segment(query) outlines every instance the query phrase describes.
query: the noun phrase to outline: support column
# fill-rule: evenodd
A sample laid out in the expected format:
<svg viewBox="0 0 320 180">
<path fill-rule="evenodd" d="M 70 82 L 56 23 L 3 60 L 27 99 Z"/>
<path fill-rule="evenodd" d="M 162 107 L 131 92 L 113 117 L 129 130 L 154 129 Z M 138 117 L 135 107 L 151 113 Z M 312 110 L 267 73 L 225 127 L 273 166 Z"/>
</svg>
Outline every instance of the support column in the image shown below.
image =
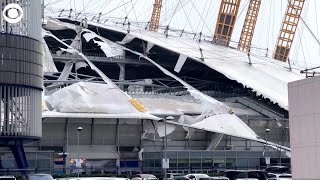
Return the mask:
<svg viewBox="0 0 320 180">
<path fill-rule="evenodd" d="M 122 81 L 122 83 L 125 79 L 125 64 L 123 63 L 118 63 L 119 69 L 120 67 L 119 76 L 119 81 Z M 119 87 L 122 91 L 124 89 L 124 85 L 120 84 Z"/>
<path fill-rule="evenodd" d="M 93 145 L 94 143 L 94 118 L 92 118 L 91 121 L 91 128 L 90 133 L 91 131 L 90 138 L 90 145 Z"/>
<path fill-rule="evenodd" d="M 120 150 L 120 146 L 119 148 L 120 144 L 119 129 L 119 119 L 116 119 L 117 123 L 116 124 L 116 141 L 117 153 L 119 157 L 118 158 L 116 163 L 117 169 L 117 175 L 120 175 L 121 174 L 120 163 L 121 157 Z"/>
<path fill-rule="evenodd" d="M 64 174 L 68 173 L 66 171 L 66 164 L 67 166 L 66 162 L 67 152 L 66 154 L 68 147 L 68 118 L 66 118 L 65 125 L 64 134 L 65 132 L 64 141 L 63 156 L 63 160 L 64 164 L 63 167 L 64 165 L 63 170 L 63 174 Z"/>
<path fill-rule="evenodd" d="M 23 169 L 23 170 L 27 169 L 28 165 L 23 145 L 22 140 L 17 140 L 15 143 L 15 145 L 11 145 L 10 148 L 15 158 L 17 165 L 19 169 Z"/>
</svg>

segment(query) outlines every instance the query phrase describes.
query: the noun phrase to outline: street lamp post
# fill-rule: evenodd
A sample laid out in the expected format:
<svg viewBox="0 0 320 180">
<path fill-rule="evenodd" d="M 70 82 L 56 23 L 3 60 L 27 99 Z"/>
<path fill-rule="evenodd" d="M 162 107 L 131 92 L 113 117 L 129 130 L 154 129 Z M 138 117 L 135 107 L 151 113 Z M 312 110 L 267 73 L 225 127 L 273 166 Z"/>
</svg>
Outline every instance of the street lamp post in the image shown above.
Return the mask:
<svg viewBox="0 0 320 180">
<path fill-rule="evenodd" d="M 270 161 L 271 159 L 272 158 L 268 157 L 269 152 L 268 154 L 269 149 L 267 143 L 269 141 L 269 137 L 270 129 L 268 128 L 265 130 L 266 134 L 266 156 Z M 267 166 L 268 168 L 270 164 L 270 163 L 269 161 L 268 165 L 266 162 Z"/>
<path fill-rule="evenodd" d="M 80 174 L 79 169 L 80 171 L 79 167 L 81 164 L 80 157 L 79 153 L 80 155 L 79 150 L 79 135 L 81 130 L 82 132 L 83 128 L 82 127 L 78 127 L 77 130 L 77 162 L 76 160 L 77 171 L 78 179 Z"/>
<path fill-rule="evenodd" d="M 174 117 L 170 116 L 169 116 L 164 119 L 165 131 L 165 149 L 164 154 L 165 162 L 167 162 L 167 135 L 166 126 L 167 122 L 165 121 L 170 120 L 174 120 Z M 165 167 L 164 170 L 164 174 L 165 178 L 163 179 L 167 180 L 167 167 Z"/>
</svg>

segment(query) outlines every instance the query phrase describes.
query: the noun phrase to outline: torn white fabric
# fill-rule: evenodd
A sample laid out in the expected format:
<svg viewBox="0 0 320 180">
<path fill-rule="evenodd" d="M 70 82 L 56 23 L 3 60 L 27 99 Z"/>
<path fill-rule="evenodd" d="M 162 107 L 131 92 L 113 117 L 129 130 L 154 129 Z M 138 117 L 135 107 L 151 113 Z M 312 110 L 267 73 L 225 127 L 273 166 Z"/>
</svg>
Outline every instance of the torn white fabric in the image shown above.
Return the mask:
<svg viewBox="0 0 320 180">
<path fill-rule="evenodd" d="M 130 119 L 134 120 L 138 119 L 151 120 L 158 120 L 162 119 L 147 113 L 134 113 L 116 114 L 96 113 L 65 113 L 50 111 L 44 111 L 46 112 L 42 112 L 42 118 L 69 118 L 86 119 L 90 118 L 101 119 L 117 119 L 115 118 L 122 119 Z"/>
<path fill-rule="evenodd" d="M 244 85 L 244 86 L 252 88 L 258 95 L 262 95 L 266 98 L 268 98 L 275 103 L 277 103 L 282 107 L 288 110 L 288 82 L 299 80 L 305 78 L 300 72 L 301 68 L 293 66 L 292 71 L 288 70 L 288 64 L 271 58 L 251 54 L 252 67 L 248 63 L 248 57 L 246 53 L 235 49 L 216 45 L 203 41 L 197 43 L 192 39 L 180 37 L 181 36 L 172 34 L 167 37 L 160 33 L 150 32 L 143 29 L 134 30 L 133 28 L 130 32 L 131 36 L 138 38 L 174 52 L 178 54 L 184 54 L 197 62 L 202 63 L 224 75 L 228 78 L 236 81 Z M 87 21 L 91 25 L 108 29 L 122 33 L 126 33 L 126 28 L 112 24 L 104 24 L 91 21 Z M 201 60 L 199 54 L 199 46 L 201 47 L 203 54 L 204 60 Z"/>
<path fill-rule="evenodd" d="M 182 115 L 182 117 L 181 115 L 178 121 L 180 123 L 190 125 L 194 124 L 204 119 L 196 118 L 186 115 Z M 191 139 L 196 130 L 194 128 L 184 127 L 183 127 L 186 132 L 187 130 L 187 134 L 185 138 L 186 139 Z"/>
<path fill-rule="evenodd" d="M 171 77 L 181 83 L 195 99 L 199 100 L 201 104 L 204 111 L 207 110 L 211 110 L 213 114 L 214 113 L 218 114 L 225 113 L 232 113 L 232 111 L 229 107 L 213 98 L 204 94 L 197 90 L 193 87 L 181 79 L 170 72 L 166 69 L 161 66 L 148 57 L 138 52 L 132 50 L 125 47 L 122 47 L 126 50 L 132 52 L 132 53 L 144 58 L 157 67 L 165 74 Z"/>
<path fill-rule="evenodd" d="M 85 62 L 76 62 L 75 65 L 75 69 L 76 71 L 81 68 L 84 68 L 88 66 Z"/>
<path fill-rule="evenodd" d="M 78 33 L 74 39 L 71 43 L 70 46 L 75 49 L 80 50 L 82 49 L 81 37 L 81 33 Z"/>
<path fill-rule="evenodd" d="M 93 42 L 99 45 L 97 46 L 100 46 L 102 51 L 104 52 L 107 57 L 124 56 L 124 52 L 123 47 L 109 40 L 105 40 L 104 42 L 94 40 L 94 38 L 98 38 L 100 39 L 97 35 L 93 33 L 89 30 L 85 29 L 83 29 L 84 32 L 88 32 L 86 33 L 84 33 L 83 36 L 88 43 L 91 40 L 95 41 Z"/>
<path fill-rule="evenodd" d="M 124 56 L 124 50 L 118 45 L 112 42 L 113 43 L 109 42 L 102 42 L 94 40 L 94 43 L 98 44 L 103 52 L 104 52 L 107 57 L 113 57 L 120 56 Z"/>
<path fill-rule="evenodd" d="M 187 56 L 183 54 L 180 54 L 180 55 L 175 66 L 174 71 L 178 73 L 180 72 L 187 59 Z"/>
<path fill-rule="evenodd" d="M 129 95 L 124 92 L 122 92 L 114 82 L 109 78 L 89 60 L 88 59 L 88 58 L 77 50 L 76 49 L 72 49 L 72 47 L 65 43 L 55 36 L 49 32 L 43 30 L 44 36 L 48 36 L 53 38 L 62 44 L 69 48 L 70 49 L 66 49 L 62 48 L 60 49 L 63 50 L 72 54 L 77 54 L 79 55 L 89 64 L 90 68 L 94 70 L 107 84 L 111 85 L 115 88 L 118 89 L 124 94 L 129 97 L 130 97 Z"/>
<path fill-rule="evenodd" d="M 149 42 L 147 44 L 146 53 L 150 53 L 149 52 L 154 46 L 154 44 Z"/>
<path fill-rule="evenodd" d="M 148 112 L 144 112 L 147 110 L 145 108 L 138 100 L 134 99 L 124 92 L 110 79 L 94 65 L 91 61 L 87 59 L 85 55 L 74 49 L 66 49 L 60 48 L 63 50 L 70 53 L 79 55 L 89 64 L 90 68 L 94 70 L 107 84 L 113 86 L 113 88 L 117 89 L 119 92 L 128 97 L 128 98 L 130 102 L 137 110 L 146 114 L 150 114 Z M 62 44 L 69 48 L 73 48 L 72 47 L 62 41 L 58 38 L 52 34 L 48 32 L 43 32 L 45 35 L 51 37 L 55 39 Z"/>
<path fill-rule="evenodd" d="M 119 67 L 120 70 L 119 75 L 119 79 L 120 81 L 124 81 L 125 79 L 125 67 L 126 67 L 124 63 L 117 63 Z"/>
<path fill-rule="evenodd" d="M 68 79 L 70 75 L 75 61 L 73 60 L 69 60 L 71 61 L 66 62 L 64 68 L 60 74 L 60 76 L 58 78 L 59 81 L 64 81 Z M 59 87 L 65 83 L 61 82 L 58 82 L 53 84 L 52 84 L 46 87 L 46 91 L 47 90 L 53 89 Z"/>
<path fill-rule="evenodd" d="M 154 83 L 153 82 L 151 79 L 146 79 L 142 81 L 138 81 L 134 83 L 136 84 L 132 85 L 129 85 L 128 87 L 128 91 L 131 92 L 144 92 L 145 85 L 149 85 Z"/>
<path fill-rule="evenodd" d="M 107 84 L 92 83 L 86 82 L 80 82 L 66 87 L 55 92 L 51 95 L 46 98 L 46 101 L 50 104 L 54 111 L 66 113 L 102 113 L 111 114 L 138 113 L 137 109 L 134 108 L 129 101 L 129 98 L 122 93 L 111 85 Z"/>
<path fill-rule="evenodd" d="M 84 33 L 82 36 L 84 37 L 87 42 L 88 42 L 96 37 L 91 33 Z"/>
<path fill-rule="evenodd" d="M 153 140 L 155 137 L 156 130 L 155 129 L 154 123 L 151 121 L 143 121 L 143 133 L 141 137 L 141 139 L 150 139 L 148 135 L 151 135 Z"/>
<path fill-rule="evenodd" d="M 155 124 L 156 130 L 160 138 L 161 138 L 172 133 L 176 128 L 176 126 L 171 124 L 166 123 L 166 124 L 163 122 L 154 122 Z M 165 130 L 166 128 L 166 132 L 165 134 Z"/>
<path fill-rule="evenodd" d="M 66 62 L 64 68 L 61 73 L 58 79 L 59 80 L 67 80 L 69 76 L 70 75 L 75 61 L 71 60 L 71 61 Z"/>
<path fill-rule="evenodd" d="M 43 54 L 43 71 L 47 73 L 50 72 L 58 72 L 58 71 L 54 63 L 53 58 L 47 44 L 44 39 L 45 38 L 41 38 L 41 42 L 44 48 L 43 49 L 44 53 Z"/>
<path fill-rule="evenodd" d="M 47 29 L 48 30 L 62 30 L 69 29 L 76 30 L 76 27 L 78 26 L 74 25 L 70 24 L 71 23 L 66 23 L 62 22 L 57 19 L 49 17 L 45 17 L 44 19 L 44 23 L 43 28 Z"/>
<path fill-rule="evenodd" d="M 155 62 L 153 60 L 142 54 L 132 50 L 125 47 L 122 49 L 132 52 L 132 53 L 144 58 L 153 64 L 157 67 L 165 74 L 173 78 L 185 86 L 185 87 L 195 99 L 199 100 L 201 104 L 203 109 L 203 113 L 199 119 L 204 119 L 204 117 L 208 117 L 210 116 L 214 117 L 218 116 L 220 117 L 224 117 L 224 120 L 228 120 L 228 118 L 232 119 L 236 121 L 243 124 L 244 128 L 250 129 L 252 133 L 253 132 L 247 125 L 242 122 L 242 120 L 235 116 L 230 108 L 224 104 L 218 101 L 213 98 L 206 95 L 197 90 L 187 83 L 164 68 Z M 241 137 L 245 135 L 238 132 L 240 131 L 236 131 L 237 133 L 234 132 L 234 136 L 239 137 Z M 93 32 L 90 32 L 100 39 L 104 41 L 106 39 L 98 35 Z M 223 131 L 222 134 L 231 133 L 233 132 Z M 252 134 L 247 134 L 247 136 L 252 138 Z M 106 42 L 99 42 L 100 44 L 104 44 Z M 255 139 L 257 137 L 254 132 Z"/>
<path fill-rule="evenodd" d="M 218 146 L 221 141 L 223 137 L 223 134 L 213 133 L 212 132 L 211 139 L 211 140 L 206 150 L 209 151 L 209 150 L 213 150 Z"/>
<path fill-rule="evenodd" d="M 122 45 L 129 43 L 134 39 L 136 38 L 130 34 L 127 34 L 123 39 L 120 43 L 119 41 L 119 44 L 124 44 Z"/>
<path fill-rule="evenodd" d="M 239 137 L 246 139 L 257 139 L 257 134 L 251 129 L 242 121 L 236 116 L 235 115 L 227 114 L 217 114 L 219 115 L 212 116 L 205 119 L 192 125 L 193 127 L 197 127 L 198 129 L 209 130 L 212 132 L 215 132 L 232 136 Z"/>
</svg>

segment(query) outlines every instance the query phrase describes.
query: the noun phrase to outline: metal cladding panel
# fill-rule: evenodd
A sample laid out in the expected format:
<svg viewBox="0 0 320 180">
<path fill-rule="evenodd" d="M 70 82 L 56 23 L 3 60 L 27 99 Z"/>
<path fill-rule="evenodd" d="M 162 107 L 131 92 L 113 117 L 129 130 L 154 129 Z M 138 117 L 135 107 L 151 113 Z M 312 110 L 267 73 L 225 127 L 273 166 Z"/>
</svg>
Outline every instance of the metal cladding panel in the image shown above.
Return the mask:
<svg viewBox="0 0 320 180">
<path fill-rule="evenodd" d="M 33 38 L 25 36 L 13 34 L 0 34 L 0 135 L 1 141 L 6 139 L 15 138 L 37 138 L 42 136 L 41 109 L 41 93 L 43 86 L 43 68 L 42 64 L 43 58 L 43 51 L 41 42 Z"/>
<path fill-rule="evenodd" d="M 42 24 L 41 26 L 42 10 L 41 0 L 0 0 L 0 32 L 13 34 L 26 36 L 34 38 L 38 40 L 42 39 L 41 38 Z M 21 7 L 22 11 L 22 12 L 18 11 L 19 15 L 22 15 L 22 19 L 19 22 L 15 23 L 11 23 L 7 22 L 3 16 L 3 13 L 7 13 L 7 11 L 4 12 L 5 8 L 9 4 L 13 4 L 11 3 L 17 4 Z"/>
<path fill-rule="evenodd" d="M 38 41 L 34 39 L 22 36 L 13 35 L 7 34 L 0 34 L 0 55 L 1 59 L 0 70 L 0 84 L 20 85 L 42 89 L 43 85 L 43 68 L 42 64 L 43 58 L 42 44 Z"/>
</svg>

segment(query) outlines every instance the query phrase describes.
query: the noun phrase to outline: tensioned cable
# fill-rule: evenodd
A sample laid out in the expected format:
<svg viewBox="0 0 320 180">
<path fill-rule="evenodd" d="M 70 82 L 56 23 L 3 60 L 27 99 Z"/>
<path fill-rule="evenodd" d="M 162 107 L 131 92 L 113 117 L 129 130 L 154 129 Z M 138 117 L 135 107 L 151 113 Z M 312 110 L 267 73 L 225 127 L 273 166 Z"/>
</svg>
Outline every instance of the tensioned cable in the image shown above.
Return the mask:
<svg viewBox="0 0 320 180">
<path fill-rule="evenodd" d="M 208 0 L 210 1 L 210 3 L 207 10 L 205 17 L 205 20 L 207 18 L 209 10 L 211 6 L 212 0 Z M 205 23 L 202 24 L 201 32 L 202 32 L 204 27 Z M 210 30 L 210 32 L 211 32 L 211 31 Z"/>
<path fill-rule="evenodd" d="M 211 30 L 208 26 L 206 22 L 203 18 L 201 14 L 200 14 L 198 10 L 195 6 L 192 0 L 191 2 L 193 6 L 194 7 L 201 18 L 201 19 L 204 23 L 208 29 L 209 31 L 210 33 L 211 31 Z"/>
<path fill-rule="evenodd" d="M 202 15 L 200 16 L 203 16 L 204 11 L 205 13 L 205 9 L 207 6 L 208 0 L 207 0 L 204 6 L 202 11 Z M 197 31 L 199 27 L 201 22 L 199 20 L 196 30 Z M 210 2 L 211 2 L 211 1 L 210 0 Z M 210 6 L 209 5 L 209 7 L 210 7 Z"/>
<path fill-rule="evenodd" d="M 180 2 L 181 4 L 181 1 L 179 0 L 175 9 L 168 24 L 169 25 L 170 25 L 172 20 L 174 16 L 177 11 L 177 9 L 179 5 Z"/>
<path fill-rule="evenodd" d="M 307 28 L 308 30 L 311 34 L 314 39 L 315 39 L 319 46 L 320 46 L 320 41 L 319 40 L 315 35 L 308 25 L 301 16 L 299 18 Z M 291 0 L 287 0 L 289 4 L 291 4 L 292 5 L 290 1 Z M 297 10 L 294 9 L 296 12 L 297 14 Z"/>
<path fill-rule="evenodd" d="M 127 3 L 121 4 L 121 1 L 119 2 L 117 6 L 118 6 L 107 12 L 106 13 L 103 13 L 101 17 L 106 15 L 107 14 L 111 12 L 112 12 L 131 2 L 130 1 L 126 2 Z M 121 4 L 121 5 L 120 4 Z"/>
</svg>

